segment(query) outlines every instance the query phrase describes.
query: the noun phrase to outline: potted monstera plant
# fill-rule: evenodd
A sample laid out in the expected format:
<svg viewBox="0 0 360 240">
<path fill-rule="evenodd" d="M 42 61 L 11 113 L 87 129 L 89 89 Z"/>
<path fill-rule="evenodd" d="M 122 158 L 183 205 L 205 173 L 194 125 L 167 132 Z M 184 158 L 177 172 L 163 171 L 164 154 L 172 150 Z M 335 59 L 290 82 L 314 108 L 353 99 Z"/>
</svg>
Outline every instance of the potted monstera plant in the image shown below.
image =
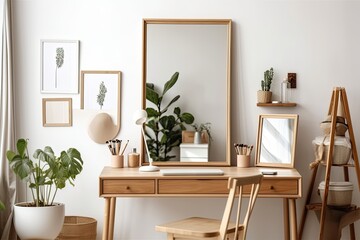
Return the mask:
<svg viewBox="0 0 360 240">
<path fill-rule="evenodd" d="M 28 140 L 22 139 L 18 139 L 16 146 L 16 151 L 8 150 L 6 155 L 11 167 L 15 174 L 27 184 L 30 190 L 32 198 L 32 202 L 24 202 L 15 204 L 14 209 L 14 223 L 16 232 L 21 239 L 55 239 L 61 231 L 65 215 L 65 205 L 54 201 L 58 190 L 63 189 L 67 184 L 74 185 L 73 181 L 82 170 L 83 161 L 80 152 L 74 148 L 70 148 L 66 151 L 61 151 L 60 156 L 55 155 L 51 147 L 47 146 L 43 149 L 38 149 L 32 154 L 33 159 L 29 156 L 28 149 Z"/>
</svg>

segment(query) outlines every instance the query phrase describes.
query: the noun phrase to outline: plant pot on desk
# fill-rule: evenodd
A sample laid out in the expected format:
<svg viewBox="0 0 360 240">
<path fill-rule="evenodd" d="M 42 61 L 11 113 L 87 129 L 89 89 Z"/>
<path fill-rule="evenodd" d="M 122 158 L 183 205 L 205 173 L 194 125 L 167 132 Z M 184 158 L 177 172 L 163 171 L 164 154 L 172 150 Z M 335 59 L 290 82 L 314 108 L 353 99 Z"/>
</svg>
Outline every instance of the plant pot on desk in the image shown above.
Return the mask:
<svg viewBox="0 0 360 240">
<path fill-rule="evenodd" d="M 257 93 L 257 99 L 258 103 L 270 103 L 272 100 L 272 92 L 270 91 L 265 91 L 259 90 Z"/>
</svg>

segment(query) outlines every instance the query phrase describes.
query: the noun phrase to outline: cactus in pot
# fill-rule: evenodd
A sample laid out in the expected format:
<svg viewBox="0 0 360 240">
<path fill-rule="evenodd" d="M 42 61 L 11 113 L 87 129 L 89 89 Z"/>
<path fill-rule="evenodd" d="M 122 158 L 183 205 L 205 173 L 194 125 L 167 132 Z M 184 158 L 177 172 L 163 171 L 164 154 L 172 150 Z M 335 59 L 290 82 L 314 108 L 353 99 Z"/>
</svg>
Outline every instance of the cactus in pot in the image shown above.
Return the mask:
<svg viewBox="0 0 360 240">
<path fill-rule="evenodd" d="M 264 74 L 264 80 L 261 81 L 261 87 L 262 91 L 270 91 L 272 81 L 274 74 L 272 66 L 270 69 L 265 71 Z"/>
<path fill-rule="evenodd" d="M 270 91 L 274 73 L 272 66 L 271 68 L 265 71 L 264 74 L 264 78 L 265 79 L 261 80 L 261 91 L 260 89 L 257 93 L 258 103 L 270 103 L 271 101 L 272 96 L 272 92 Z"/>
</svg>

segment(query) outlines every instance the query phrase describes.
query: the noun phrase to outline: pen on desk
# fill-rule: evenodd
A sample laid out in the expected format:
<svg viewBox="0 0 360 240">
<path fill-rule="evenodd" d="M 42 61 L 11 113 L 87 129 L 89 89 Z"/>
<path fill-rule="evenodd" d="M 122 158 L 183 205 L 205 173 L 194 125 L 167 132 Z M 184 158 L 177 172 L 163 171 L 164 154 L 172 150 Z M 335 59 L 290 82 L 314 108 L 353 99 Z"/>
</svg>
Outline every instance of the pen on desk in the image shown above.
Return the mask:
<svg viewBox="0 0 360 240">
<path fill-rule="evenodd" d="M 127 141 L 123 149 L 124 150 L 122 150 L 120 155 L 124 155 L 123 154 L 129 142 L 129 140 L 127 140 Z"/>
</svg>

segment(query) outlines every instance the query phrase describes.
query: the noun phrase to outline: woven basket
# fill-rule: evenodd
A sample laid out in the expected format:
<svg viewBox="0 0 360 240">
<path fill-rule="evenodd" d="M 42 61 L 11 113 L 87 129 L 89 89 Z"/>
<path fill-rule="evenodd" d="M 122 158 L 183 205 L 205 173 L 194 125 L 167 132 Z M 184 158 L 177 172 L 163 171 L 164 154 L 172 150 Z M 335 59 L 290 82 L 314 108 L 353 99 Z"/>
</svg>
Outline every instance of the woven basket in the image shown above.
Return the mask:
<svg viewBox="0 0 360 240">
<path fill-rule="evenodd" d="M 65 216 L 64 224 L 62 229 L 59 235 L 56 239 L 57 240 L 73 239 L 73 240 L 77 239 L 96 240 L 97 230 L 97 222 L 95 219 L 87 217 L 75 216 Z"/>
<path fill-rule="evenodd" d="M 257 97 L 258 103 L 270 103 L 272 100 L 272 92 L 270 91 L 263 91 L 259 90 L 258 92 L 257 90 Z"/>
<path fill-rule="evenodd" d="M 351 155 L 351 146 L 350 141 L 348 138 L 340 136 L 336 136 L 334 140 L 334 146 L 332 159 L 332 163 L 335 164 L 340 165 L 347 164 L 350 159 Z M 326 163 L 329 145 L 329 142 L 330 138 L 321 136 L 322 137 L 316 137 L 313 141 L 314 151 L 316 152 L 319 150 L 320 144 L 324 143 L 324 153 L 322 159 L 321 159 L 323 163 Z"/>
</svg>

